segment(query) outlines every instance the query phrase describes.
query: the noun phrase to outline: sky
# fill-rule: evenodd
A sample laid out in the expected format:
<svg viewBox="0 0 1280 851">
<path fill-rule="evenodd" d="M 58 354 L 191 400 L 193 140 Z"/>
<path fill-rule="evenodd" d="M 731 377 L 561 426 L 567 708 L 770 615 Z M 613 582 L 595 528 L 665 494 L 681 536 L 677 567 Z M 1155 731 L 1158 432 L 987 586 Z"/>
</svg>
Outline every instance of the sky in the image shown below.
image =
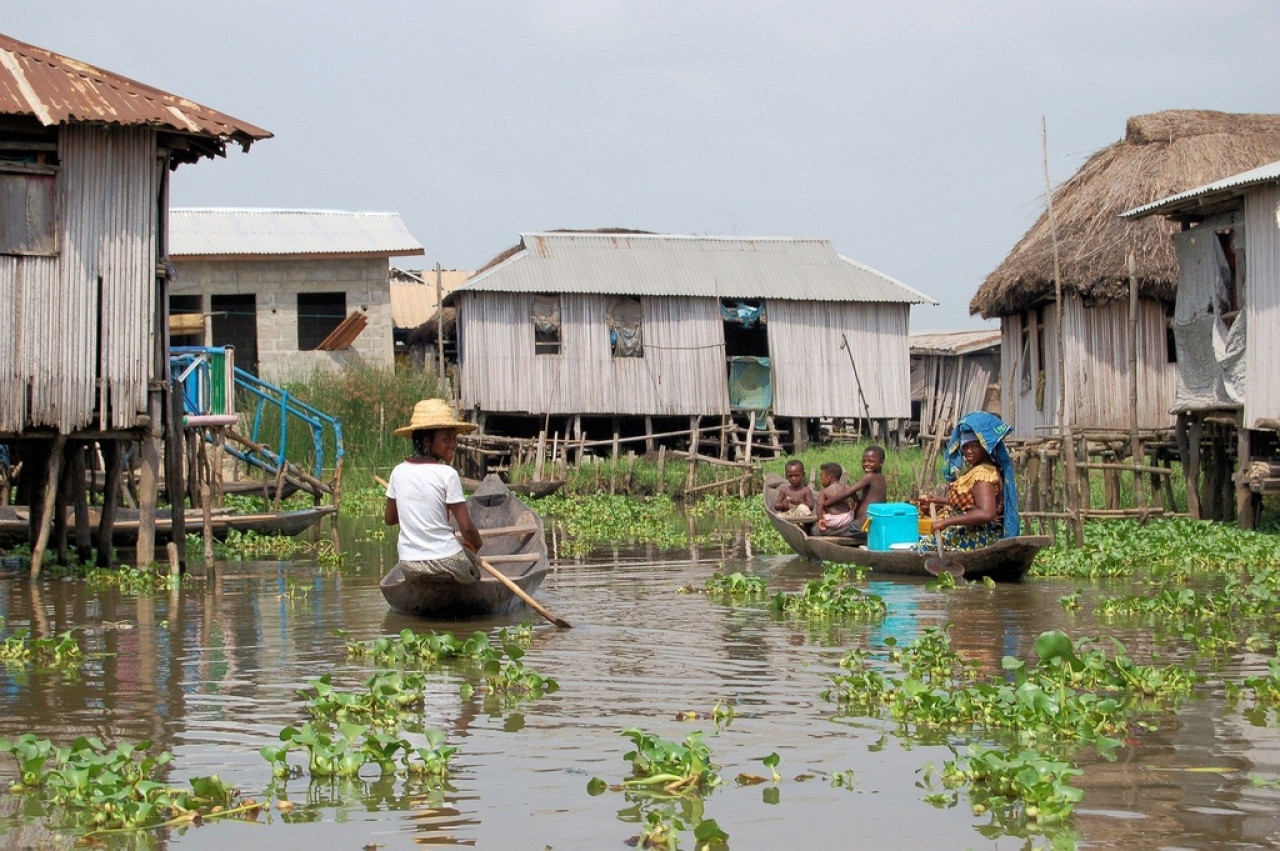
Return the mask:
<svg viewBox="0 0 1280 851">
<path fill-rule="evenodd" d="M 838 253 L 885 273 L 941 302 L 912 308 L 912 331 L 995 327 L 969 313 L 969 299 L 1044 209 L 1045 166 L 1054 185 L 1069 178 L 1091 153 L 1122 138 L 1129 115 L 1177 108 L 1280 113 L 1280 4 L 1270 0 L 981 0 L 829 0 L 644 0 L 399 0 L 226 0 L 215 4 L 148 0 L 5 4 L 0 32 L 229 113 L 275 134 L 244 153 L 231 144 L 226 158 L 179 167 L 172 180 L 170 205 L 397 211 L 427 253 L 393 261 L 406 268 L 475 269 L 518 241 L 521 231 L 619 227 L 675 234 L 828 238 Z"/>
</svg>

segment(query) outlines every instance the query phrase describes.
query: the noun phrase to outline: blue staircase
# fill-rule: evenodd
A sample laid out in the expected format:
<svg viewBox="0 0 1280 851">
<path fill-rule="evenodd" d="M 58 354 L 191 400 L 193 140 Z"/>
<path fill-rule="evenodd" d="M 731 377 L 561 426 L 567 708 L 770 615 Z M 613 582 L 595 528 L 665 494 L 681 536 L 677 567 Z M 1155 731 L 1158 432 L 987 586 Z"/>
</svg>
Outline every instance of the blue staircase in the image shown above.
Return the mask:
<svg viewBox="0 0 1280 851">
<path fill-rule="evenodd" d="M 341 421 L 298 399 L 287 391 L 234 366 L 234 350 L 230 347 L 172 347 L 170 372 L 172 379 L 182 387 L 184 427 L 202 429 L 205 439 L 212 441 L 217 428 L 225 429 L 226 451 L 238 460 L 268 489 L 274 485 L 277 506 L 284 491 L 304 490 L 311 493 L 317 505 L 325 501 L 338 502 L 344 453 Z M 248 402 L 253 413 L 247 434 L 240 432 L 243 420 L 237 409 L 237 399 Z"/>
</svg>

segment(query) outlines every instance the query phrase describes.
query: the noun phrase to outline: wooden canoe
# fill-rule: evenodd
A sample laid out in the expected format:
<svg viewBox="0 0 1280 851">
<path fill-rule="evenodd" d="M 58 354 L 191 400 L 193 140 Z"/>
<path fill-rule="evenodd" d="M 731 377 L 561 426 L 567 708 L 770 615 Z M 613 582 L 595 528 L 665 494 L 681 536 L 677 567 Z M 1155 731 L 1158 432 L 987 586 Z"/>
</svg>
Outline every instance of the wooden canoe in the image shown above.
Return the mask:
<svg viewBox="0 0 1280 851">
<path fill-rule="evenodd" d="M 567 480 L 560 479 L 513 483 L 505 483 L 509 490 L 516 494 L 541 498 L 557 492 L 565 485 Z M 467 477 L 461 477 L 465 492 L 473 492 L 482 485 L 482 481 Z"/>
<path fill-rule="evenodd" d="M 261 534 L 294 536 L 318 524 L 324 517 L 337 513 L 334 505 L 323 505 L 312 508 L 293 511 L 240 514 L 229 508 L 214 509 L 211 513 L 211 529 L 215 539 L 224 540 L 233 529 L 242 532 L 254 531 Z M 28 541 L 28 510 L 26 506 L 2 506 L 0 510 L 0 546 L 12 546 Z M 137 544 L 140 522 L 137 510 L 119 509 L 113 527 L 113 545 L 131 547 Z M 159 542 L 168 542 L 172 530 L 172 516 L 168 510 L 159 510 L 155 518 L 155 539 Z M 203 513 L 199 508 L 185 511 L 186 533 L 203 535 Z M 90 523 L 96 534 L 98 519 L 96 510 L 90 510 Z"/>
<path fill-rule="evenodd" d="M 542 518 L 524 504 L 496 474 L 489 474 L 467 501 L 469 513 L 481 533 L 482 545 L 479 555 L 513 581 L 528 595 L 539 587 L 549 570 Z M 518 610 L 525 604 L 497 579 L 487 575 L 473 583 L 460 583 L 450 578 L 407 578 L 397 565 L 382 578 L 380 588 L 388 604 L 397 611 L 422 617 L 450 619 L 507 614 Z"/>
<path fill-rule="evenodd" d="M 858 565 L 878 574 L 926 577 L 932 576 L 925 568 L 925 561 L 932 553 L 925 554 L 902 550 L 874 551 L 854 544 L 850 538 L 835 536 L 809 535 L 813 521 L 802 523 L 786 519 L 774 511 L 777 489 L 785 480 L 775 474 L 766 475 L 764 491 L 764 507 L 772 525 L 797 554 L 816 561 Z M 1016 582 L 1021 580 L 1030 568 L 1038 552 L 1052 542 L 1049 536 L 1019 536 L 1004 539 L 989 547 L 971 551 L 948 550 L 947 557 L 964 568 L 964 579 L 974 581 L 988 577 L 999 582 Z"/>
</svg>

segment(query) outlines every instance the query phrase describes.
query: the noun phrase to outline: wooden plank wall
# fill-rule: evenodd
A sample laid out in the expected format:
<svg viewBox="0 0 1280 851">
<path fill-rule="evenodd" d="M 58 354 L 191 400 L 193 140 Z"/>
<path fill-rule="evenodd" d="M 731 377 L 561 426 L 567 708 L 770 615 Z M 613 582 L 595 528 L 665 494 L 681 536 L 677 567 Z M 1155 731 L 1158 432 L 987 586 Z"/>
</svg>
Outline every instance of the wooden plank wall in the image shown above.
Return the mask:
<svg viewBox="0 0 1280 851">
<path fill-rule="evenodd" d="M 912 371 L 918 373 L 918 379 L 913 376 L 913 393 L 921 400 L 920 434 L 934 434 L 937 430 L 937 418 L 944 416 L 949 420 L 943 431 L 948 431 L 956 418 L 966 413 L 983 409 L 988 385 L 999 380 L 996 356 L 984 353 L 967 356 L 929 354 L 916 356 Z M 955 392 L 959 380 L 959 393 Z"/>
<path fill-rule="evenodd" d="M 1067 296 L 1064 328 L 1068 404 L 1073 412 L 1072 429 L 1129 429 L 1128 303 L 1108 302 L 1085 308 L 1077 295 Z M 1022 333 L 1023 315 L 1002 318 L 1002 352 L 1001 375 L 1003 418 L 1026 440 L 1058 427 L 1059 382 L 1062 373 L 1057 359 L 1056 306 L 1048 303 L 1044 308 L 1045 385 L 1042 410 L 1036 407 L 1036 378 L 1039 367 L 1035 345 L 1024 351 Z M 1174 370 L 1167 358 L 1166 320 L 1162 304 L 1142 299 L 1138 304 L 1139 428 L 1146 429 L 1172 428 L 1174 418 L 1168 411 L 1173 399 Z M 1023 360 L 1030 358 L 1031 386 L 1022 390 Z"/>
<path fill-rule="evenodd" d="M 1128 429 L 1131 425 L 1128 302 L 1101 302 L 1087 309 L 1077 297 L 1067 301 L 1068 376 L 1075 404 L 1072 428 Z M 1167 321 L 1163 304 L 1140 298 L 1137 311 L 1138 427 L 1144 429 L 1172 428 L 1175 417 L 1168 412 L 1173 400 L 1175 368 L 1168 360 Z"/>
<path fill-rule="evenodd" d="M 910 417 L 910 360 L 908 334 L 909 305 L 787 301 L 773 300 L 768 303 L 768 331 L 774 387 L 774 413 L 785 417 L 864 417 L 848 352 L 841 348 L 843 334 L 847 338 L 855 359 L 857 375 L 874 419 L 903 418 Z"/>
<path fill-rule="evenodd" d="M 562 294 L 561 299 L 561 354 L 535 356 L 530 293 L 459 293 L 460 325 L 461 397 L 465 408 L 518 413 L 657 415 L 728 414 L 728 394 L 722 323 L 715 299 L 642 298 L 644 358 L 613 358 L 605 316 L 611 296 L 592 294 Z"/>
<path fill-rule="evenodd" d="M 1244 404 L 1244 422 L 1252 427 L 1261 419 L 1280 420 L 1280 381 L 1276 381 L 1276 369 L 1280 362 L 1280 220 L 1280 188 L 1271 186 L 1252 190 L 1245 196 L 1245 270 L 1247 338 L 1246 359 L 1246 396 Z"/>
<path fill-rule="evenodd" d="M 1057 420 L 1059 371 L 1057 366 L 1056 347 L 1056 312 L 1053 303 L 1044 306 L 1044 340 L 1039 349 L 1045 353 L 1045 383 L 1041 408 L 1036 405 L 1038 375 L 1041 368 L 1037 345 L 1033 344 L 1024 348 L 1023 331 L 1026 313 L 1002 318 L 1001 369 L 1002 418 L 1014 428 L 1014 433 L 1025 440 L 1043 434 L 1046 428 L 1055 427 Z M 1024 364 L 1030 376 L 1029 386 L 1023 387 Z"/>
<path fill-rule="evenodd" d="M 0 257 L 0 352 L 13 359 L 13 367 L 0 373 L 0 431 L 19 431 L 33 427 L 54 427 L 65 433 L 82 427 L 129 428 L 146 409 L 147 382 L 151 375 L 155 310 L 156 222 L 161 175 L 156 158 L 156 136 L 152 129 L 72 125 L 60 131 L 58 188 L 61 216 L 58 257 Z"/>
</svg>

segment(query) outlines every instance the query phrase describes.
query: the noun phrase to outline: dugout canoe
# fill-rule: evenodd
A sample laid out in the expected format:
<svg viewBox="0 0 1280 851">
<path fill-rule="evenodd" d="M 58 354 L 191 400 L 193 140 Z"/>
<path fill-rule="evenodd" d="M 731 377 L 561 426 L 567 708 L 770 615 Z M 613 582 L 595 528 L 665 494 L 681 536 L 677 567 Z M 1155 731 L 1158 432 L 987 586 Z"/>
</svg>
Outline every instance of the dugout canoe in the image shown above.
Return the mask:
<svg viewBox="0 0 1280 851">
<path fill-rule="evenodd" d="M 539 587 L 549 570 L 542 518 L 521 501 L 496 474 L 489 474 L 467 501 L 470 516 L 481 533 L 482 545 L 479 555 L 530 595 Z M 518 610 L 525 604 L 502 583 L 488 575 L 473 583 L 463 584 L 450 578 L 420 577 L 409 578 L 396 566 L 380 581 L 380 588 L 388 604 L 397 611 L 421 617 L 451 619 L 508 614 Z"/>
<path fill-rule="evenodd" d="M 815 561 L 857 565 L 877 574 L 932 578 L 925 568 L 925 560 L 935 553 L 919 553 L 901 550 L 873 551 L 857 545 L 850 538 L 809 534 L 817 520 L 797 521 L 784 518 L 774 510 L 778 487 L 786 482 L 780 475 L 766 475 L 763 497 L 765 511 L 771 523 L 791 548 L 799 555 Z M 1004 539 L 989 547 L 970 551 L 946 550 L 947 558 L 964 568 L 963 579 L 975 581 L 988 577 L 997 582 L 1018 582 L 1026 575 L 1039 551 L 1051 543 L 1049 536 L 1018 536 Z"/>
<path fill-rule="evenodd" d="M 229 508 L 214 508 L 211 513 L 211 530 L 215 539 L 224 540 L 232 531 L 255 532 L 260 534 L 294 536 L 320 523 L 323 518 L 338 512 L 335 505 L 324 505 L 302 510 L 240 514 Z M 0 506 L 0 547 L 11 547 L 28 541 L 28 523 L 29 511 L 27 506 Z M 140 525 L 139 513 L 133 509 L 118 509 L 113 527 L 112 541 L 114 546 L 131 547 L 136 546 Z M 170 539 L 172 530 L 172 514 L 166 510 L 157 510 L 155 518 L 155 541 L 166 542 Z M 199 509 L 189 509 L 184 514 L 186 534 L 203 535 L 203 512 Z M 99 520 L 96 508 L 90 510 L 90 525 L 95 535 Z M 74 519 L 68 518 L 69 531 L 74 529 Z"/>
</svg>

